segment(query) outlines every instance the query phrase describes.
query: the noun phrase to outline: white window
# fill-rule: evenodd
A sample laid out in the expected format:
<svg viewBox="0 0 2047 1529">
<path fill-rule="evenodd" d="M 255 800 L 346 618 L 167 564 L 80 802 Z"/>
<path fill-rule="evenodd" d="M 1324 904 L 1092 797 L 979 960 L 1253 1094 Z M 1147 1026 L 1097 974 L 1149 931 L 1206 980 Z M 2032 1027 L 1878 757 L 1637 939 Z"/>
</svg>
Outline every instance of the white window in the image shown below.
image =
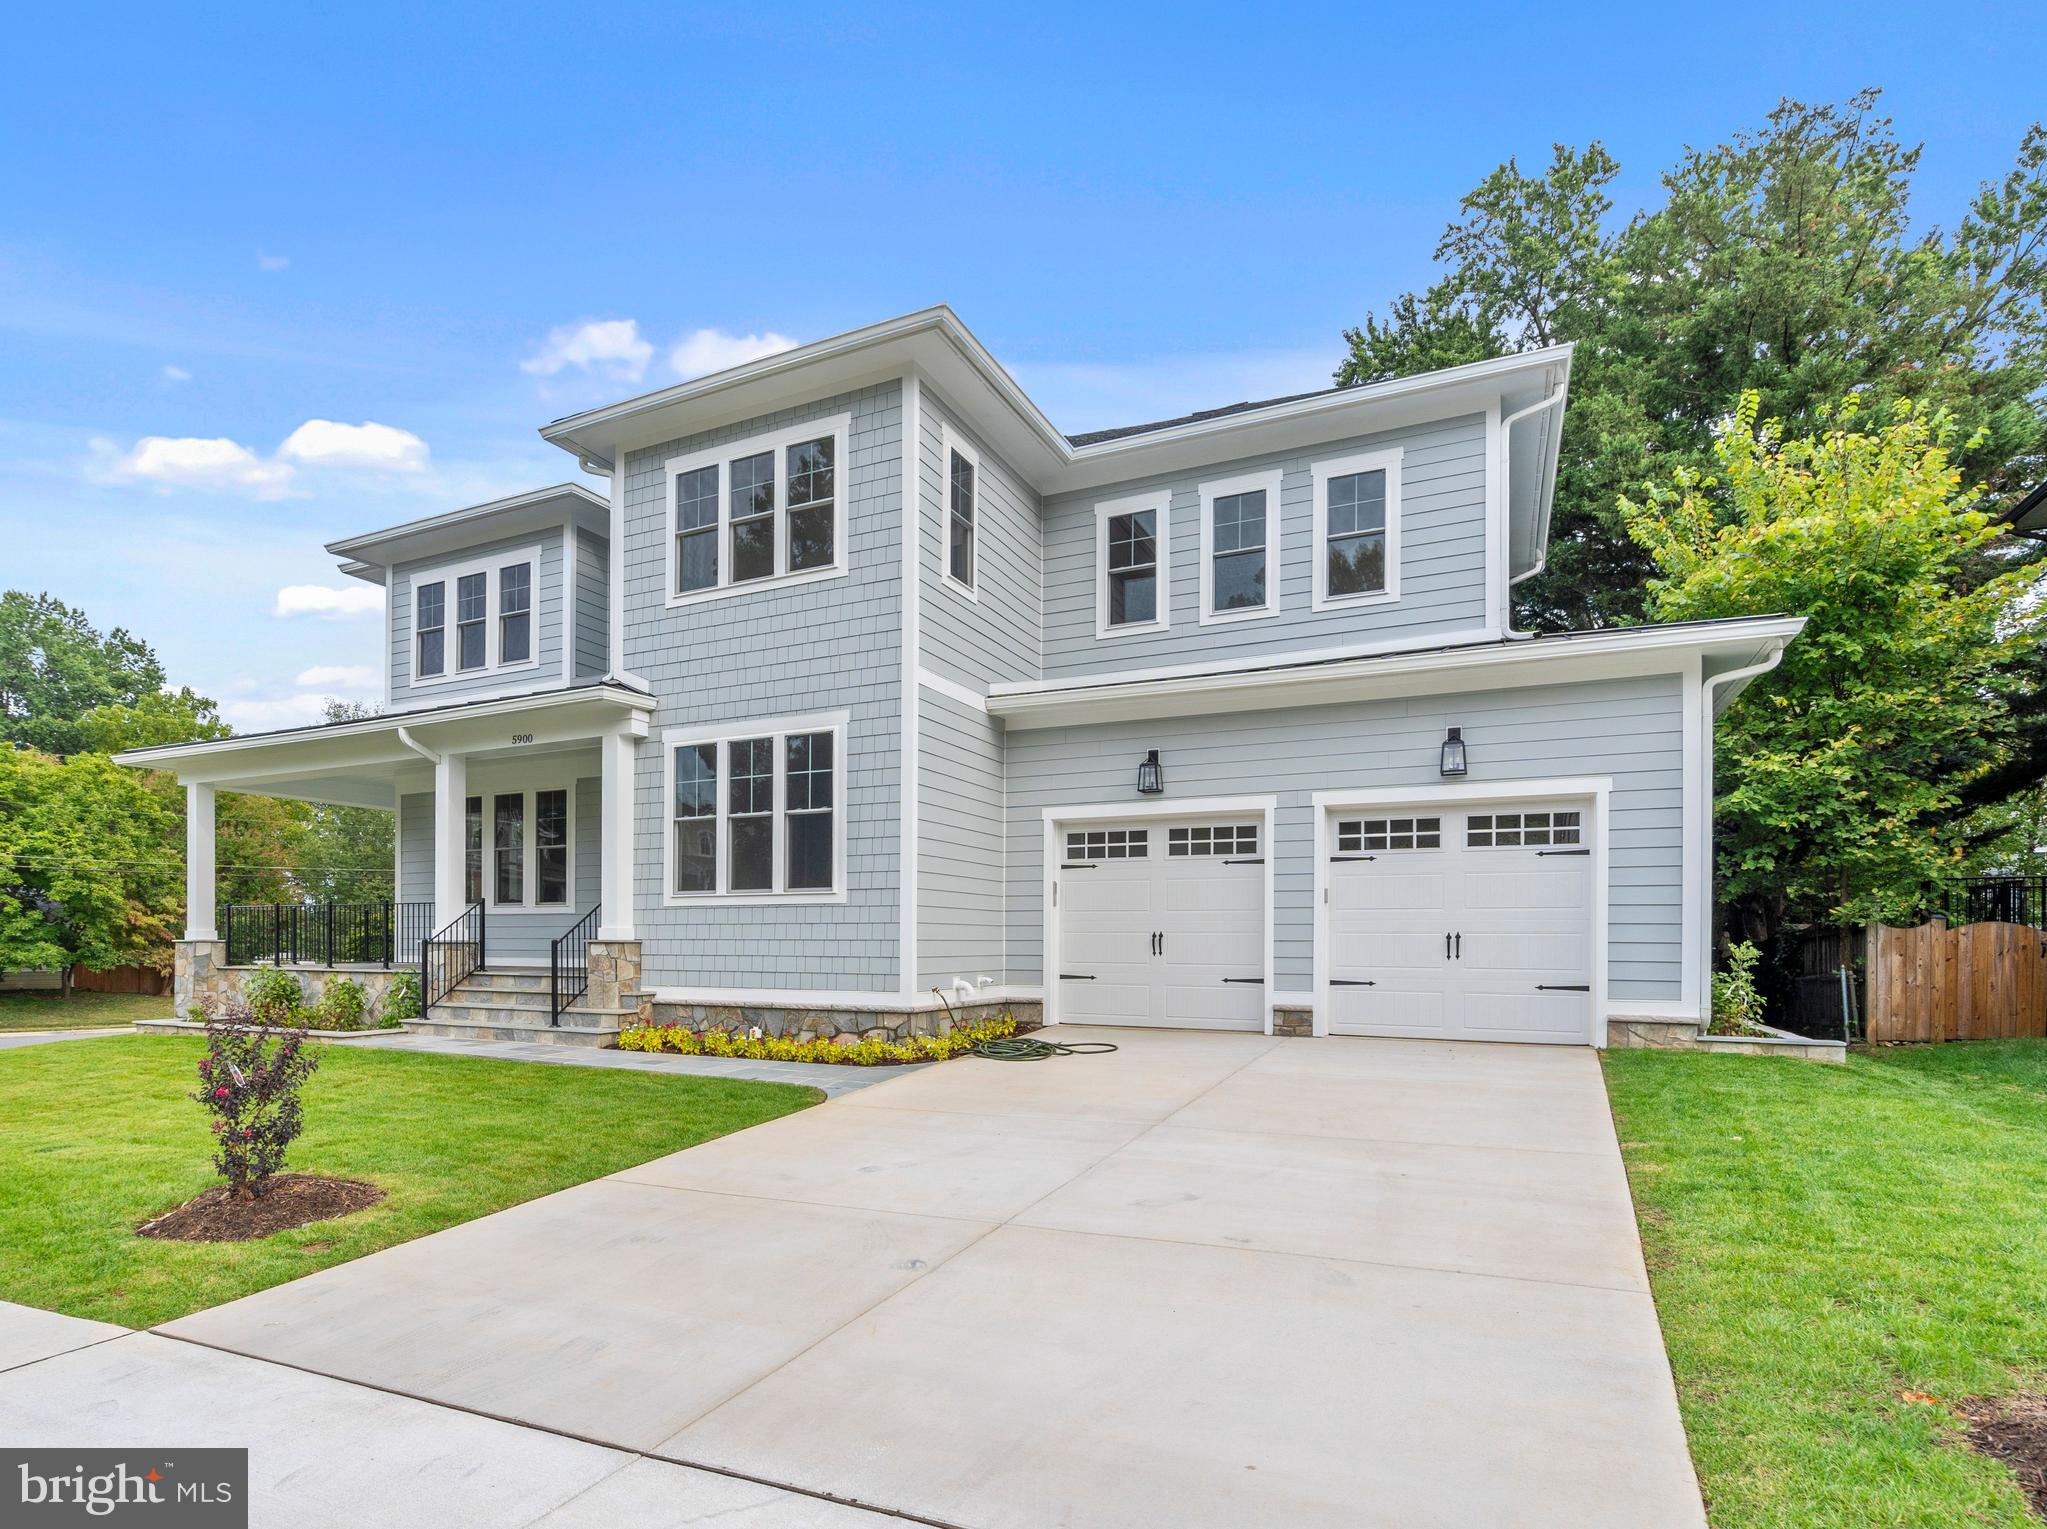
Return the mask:
<svg viewBox="0 0 2047 1529">
<path fill-rule="evenodd" d="M 1204 625 L 1276 615 L 1279 607 L 1281 472 L 1276 469 L 1200 485 L 1201 540 L 1200 619 Z"/>
<path fill-rule="evenodd" d="M 566 784 L 535 789 L 505 789 L 465 799 L 465 889 L 471 900 L 486 897 L 491 907 L 507 909 L 565 907 L 573 902 L 572 791 Z"/>
<path fill-rule="evenodd" d="M 1168 857 L 1257 857 L 1259 830 L 1256 824 L 1219 824 L 1169 828 L 1168 833 Z"/>
<path fill-rule="evenodd" d="M 1467 818 L 1467 846 L 1473 848 L 1576 846 L 1582 842 L 1581 812 L 1573 810 L 1484 814 L 1474 814 Z"/>
<path fill-rule="evenodd" d="M 1097 638 L 1161 632 L 1170 628 L 1169 492 L 1160 492 L 1103 503 L 1096 506 Z"/>
<path fill-rule="evenodd" d="M 1314 561 L 1312 609 L 1391 602 L 1399 597 L 1401 454 L 1398 450 L 1363 454 L 1313 463 L 1314 503 Z"/>
<path fill-rule="evenodd" d="M 668 533 L 667 603 L 677 605 L 776 583 L 836 576 L 847 570 L 846 502 L 850 416 L 840 415 L 670 460 L 666 465 Z"/>
<path fill-rule="evenodd" d="M 980 482 L 980 464 L 977 451 L 946 431 L 943 440 L 943 453 L 946 464 L 945 575 L 956 589 L 971 596 L 976 588 L 977 523 Z"/>
<path fill-rule="evenodd" d="M 846 825 L 844 775 L 847 713 L 728 725 L 714 730 L 672 729 L 663 734 L 668 784 L 668 902 L 674 904 L 721 897 L 801 902 L 844 901 Z"/>
<path fill-rule="evenodd" d="M 1099 829 L 1068 832 L 1066 858 L 1069 863 L 1121 859 L 1143 859 L 1148 857 L 1149 831 L 1145 829 Z"/>
<path fill-rule="evenodd" d="M 534 546 L 498 556 L 418 570 L 411 575 L 415 633 L 415 684 L 431 684 L 535 667 L 538 661 L 534 617 L 534 580 L 541 552 Z"/>
<path fill-rule="evenodd" d="M 1339 853 L 1354 853 L 1362 851 L 1436 849 L 1441 847 L 1441 817 L 1399 817 L 1340 820 L 1337 825 L 1337 848 Z"/>
</svg>

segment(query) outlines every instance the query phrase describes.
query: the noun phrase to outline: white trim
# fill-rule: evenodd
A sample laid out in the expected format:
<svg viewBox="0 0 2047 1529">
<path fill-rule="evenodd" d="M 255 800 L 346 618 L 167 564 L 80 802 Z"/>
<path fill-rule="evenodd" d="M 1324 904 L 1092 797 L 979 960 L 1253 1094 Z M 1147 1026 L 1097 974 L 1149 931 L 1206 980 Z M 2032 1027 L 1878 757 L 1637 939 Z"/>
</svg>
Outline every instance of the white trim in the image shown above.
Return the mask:
<svg viewBox="0 0 2047 1529">
<path fill-rule="evenodd" d="M 935 672 L 920 667 L 916 670 L 915 679 L 917 686 L 929 689 L 958 703 L 986 715 L 988 709 L 986 695 Z"/>
<path fill-rule="evenodd" d="M 1170 628 L 1171 602 L 1171 580 L 1170 489 L 1159 489 L 1140 494 L 1096 503 L 1095 572 L 1096 640 L 1116 639 L 1167 632 Z M 1111 625 L 1109 619 L 1108 527 L 1114 517 L 1147 511 L 1155 515 L 1155 620 L 1148 622 Z"/>
<path fill-rule="evenodd" d="M 921 596 L 921 535 L 924 511 L 922 437 L 923 398 L 922 379 L 913 369 L 902 378 L 901 510 L 903 540 L 900 575 L 903 607 L 900 779 L 901 783 L 898 888 L 898 989 L 904 993 L 914 992 L 918 981 L 920 894 L 920 788 L 922 615 Z M 673 872 L 664 870 L 664 886 Z"/>
<path fill-rule="evenodd" d="M 572 683 L 575 676 L 578 600 L 577 589 L 578 549 L 576 544 L 577 530 L 573 522 L 564 520 L 562 527 L 562 659 L 560 669 L 564 684 Z"/>
<path fill-rule="evenodd" d="M 408 572 L 408 599 L 412 603 L 408 689 L 421 689 L 540 669 L 540 615 L 544 545 L 536 543 L 495 554 L 471 555 L 461 560 L 421 567 Z M 529 565 L 529 658 L 513 663 L 500 662 L 500 600 L 503 569 L 523 563 Z M 478 574 L 485 576 L 485 664 L 465 669 L 459 666 L 460 630 L 458 580 Z M 434 676 L 419 673 L 420 646 L 417 596 L 423 584 L 443 584 L 443 670 Z"/>
<path fill-rule="evenodd" d="M 849 879 L 846 855 L 848 834 L 850 765 L 847 744 L 851 713 L 839 710 L 786 717 L 735 720 L 710 726 L 666 728 L 662 734 L 663 821 L 662 900 L 668 907 L 846 903 Z M 831 888 L 767 891 L 732 891 L 725 885 L 730 875 L 729 828 L 729 742 L 767 737 L 774 739 L 771 874 L 777 884 L 786 877 L 786 752 L 781 743 L 787 735 L 829 731 L 833 736 L 833 884 Z M 718 891 L 682 894 L 674 889 L 675 755 L 678 748 L 709 743 L 718 745 L 716 801 Z"/>
<path fill-rule="evenodd" d="M 383 566 L 384 577 L 385 609 L 383 615 L 382 693 L 384 710 L 389 711 L 393 705 L 395 656 L 394 643 L 395 570 L 392 564 Z"/>
<path fill-rule="evenodd" d="M 611 677 L 622 677 L 625 672 L 625 591 L 624 562 L 626 510 L 626 464 L 622 459 L 612 469 L 610 483 L 610 513 L 607 551 L 608 585 L 606 592 L 608 613 L 607 645 L 608 649 L 607 675 Z"/>
<path fill-rule="evenodd" d="M 1400 597 L 1402 478 L 1403 450 L 1395 448 L 1312 462 L 1312 610 L 1318 612 L 1397 603 Z M 1385 476 L 1384 521 L 1384 588 L 1335 598 L 1327 594 L 1328 489 L 1332 478 L 1381 470 Z"/>
<path fill-rule="evenodd" d="M 940 428 L 940 491 L 938 548 L 940 581 L 958 597 L 971 602 L 978 602 L 978 566 L 982 526 L 981 514 L 983 475 L 980 453 L 947 421 L 942 421 Z M 951 455 L 956 452 L 966 460 L 973 472 L 973 498 L 970 508 L 969 579 L 962 583 L 951 571 L 950 540 L 952 515 L 951 492 Z"/>
<path fill-rule="evenodd" d="M 1695 655 L 1683 674 L 1681 708 L 1681 779 L 1682 783 L 1680 1004 L 1690 1018 L 1704 1018 L 1706 994 L 1705 973 L 1710 964 L 1707 945 L 1711 914 L 1712 859 L 1710 793 L 1711 760 L 1701 754 L 1711 748 L 1710 729 L 1704 716 L 1702 661 Z"/>
<path fill-rule="evenodd" d="M 1282 557 L 1281 500 L 1284 477 L 1282 469 L 1275 468 L 1202 482 L 1198 485 L 1200 566 L 1198 619 L 1203 626 L 1275 617 L 1280 611 Z M 1260 491 L 1266 496 L 1264 553 L 1266 560 L 1265 600 L 1261 606 L 1221 612 L 1212 610 L 1213 584 L 1212 544 L 1214 503 L 1221 497 Z"/>
<path fill-rule="evenodd" d="M 405 901 L 404 882 L 404 822 L 403 803 L 406 792 L 394 788 L 393 799 L 393 872 L 392 901 Z"/>
<path fill-rule="evenodd" d="M 1699 1023 L 1702 1017 L 1694 1008 L 1680 1000 L 1627 998 L 1611 998 L 1607 1005 L 1606 1020 L 1634 1018 L 1692 1023 Z"/>
<path fill-rule="evenodd" d="M 1507 569 L 1509 525 L 1508 512 L 1506 434 L 1502 427 L 1502 404 L 1497 397 L 1488 403 L 1485 413 L 1486 446 L 1484 487 L 1486 512 L 1485 549 L 1486 622 L 1496 635 L 1510 630 Z"/>
<path fill-rule="evenodd" d="M 1588 1008 L 1588 1044 L 1602 1048 L 1606 1043 L 1609 923 L 1609 802 L 1613 781 L 1606 775 L 1421 786 L 1329 790 L 1312 792 L 1314 876 L 1313 980 L 1315 997 L 1313 1034 L 1328 1034 L 1330 949 L 1329 912 L 1330 823 L 1335 812 L 1376 807 L 1466 806 L 1484 803 L 1558 799 L 1588 799 L 1592 809 L 1592 869 L 1591 990 Z"/>
<path fill-rule="evenodd" d="M 733 1006 L 776 1006 L 835 1010 L 936 1012 L 945 1006 L 927 990 L 921 994 L 876 990 L 755 988 L 712 988 L 667 986 L 645 989 L 656 1002 Z M 1043 989 L 1034 985 L 993 985 L 977 990 L 973 1004 L 1041 1002 Z M 962 1003 L 958 997 L 947 994 L 955 1009 Z"/>
<path fill-rule="evenodd" d="M 851 414 L 843 413 L 783 427 L 727 444 L 666 459 L 664 463 L 664 604 L 671 609 L 712 600 L 848 576 L 851 565 L 848 505 L 853 486 L 850 456 Z M 833 563 L 819 568 L 790 571 L 787 490 L 787 446 L 828 436 L 833 439 Z M 729 466 L 736 459 L 772 453 L 773 473 L 774 573 L 742 582 L 731 581 L 731 502 Z M 718 584 L 685 593 L 677 592 L 677 482 L 681 474 L 713 465 L 718 469 L 716 540 Z"/>
<path fill-rule="evenodd" d="M 1149 820 L 1214 815 L 1259 816 L 1264 863 L 1264 992 L 1269 996 L 1263 1007 L 1265 1034 L 1273 1033 L 1271 994 L 1275 987 L 1276 843 L 1277 795 L 1251 795 L 1154 801 L 1101 803 L 1045 808 L 1041 810 L 1043 968 L 1041 973 L 1045 1024 L 1058 1023 L 1057 1006 L 1060 932 L 1057 899 L 1060 832 L 1070 824 L 1141 819 Z"/>
</svg>

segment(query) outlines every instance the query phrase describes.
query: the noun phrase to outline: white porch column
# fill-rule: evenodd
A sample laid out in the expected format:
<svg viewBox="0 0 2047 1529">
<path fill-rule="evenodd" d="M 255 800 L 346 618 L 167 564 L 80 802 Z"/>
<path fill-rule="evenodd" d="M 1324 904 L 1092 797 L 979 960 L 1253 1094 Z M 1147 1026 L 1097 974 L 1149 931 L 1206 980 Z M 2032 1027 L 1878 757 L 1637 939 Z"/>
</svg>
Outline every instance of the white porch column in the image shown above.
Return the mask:
<svg viewBox="0 0 2047 1529">
<path fill-rule="evenodd" d="M 444 927 L 462 914 L 466 907 L 466 755 L 443 751 L 436 760 L 433 841 L 435 928 Z"/>
<path fill-rule="evenodd" d="M 217 941 L 216 908 L 215 787 L 187 781 L 186 897 L 187 907 L 184 938 L 188 941 Z"/>
<path fill-rule="evenodd" d="M 605 941 L 631 941 L 637 939 L 634 900 L 634 852 L 636 805 L 636 762 L 638 739 L 631 731 L 621 730 L 601 737 L 602 800 L 600 894 L 601 909 L 597 939 Z"/>
</svg>

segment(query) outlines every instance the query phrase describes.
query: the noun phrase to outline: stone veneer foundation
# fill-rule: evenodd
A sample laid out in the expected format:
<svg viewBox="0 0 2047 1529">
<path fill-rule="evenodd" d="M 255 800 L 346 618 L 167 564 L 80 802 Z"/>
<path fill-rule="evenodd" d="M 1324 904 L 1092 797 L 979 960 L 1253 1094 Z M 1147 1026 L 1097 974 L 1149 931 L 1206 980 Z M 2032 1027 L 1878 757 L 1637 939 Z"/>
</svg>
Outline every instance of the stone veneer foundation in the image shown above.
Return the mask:
<svg viewBox="0 0 2047 1529">
<path fill-rule="evenodd" d="M 861 1039 L 901 1040 L 916 1036 L 947 1034 L 957 1022 L 968 1023 L 1012 1015 L 1021 1031 L 1035 1029 L 1042 1025 L 1042 1005 L 1039 1001 L 986 1002 L 927 1009 L 877 1005 L 873 1007 L 814 1007 L 702 1004 L 640 997 L 640 1022 L 684 1027 L 692 1030 L 719 1029 L 738 1032 L 758 1028 L 769 1036 L 790 1033 L 803 1040 L 824 1039 L 850 1044 Z"/>
<path fill-rule="evenodd" d="M 245 978 L 262 967 L 228 965 L 225 941 L 179 941 L 175 944 L 173 994 L 176 1019 L 188 1018 L 192 1007 L 208 1000 L 219 1002 L 239 995 Z M 365 989 L 369 1021 L 373 1024 L 382 1016 L 382 1005 L 394 978 L 415 967 L 327 967 L 293 964 L 284 968 L 299 977 L 308 1005 L 318 1004 L 328 981 L 340 976 L 356 981 Z"/>
<path fill-rule="evenodd" d="M 1278 1007 L 1273 1010 L 1273 1034 L 1286 1037 L 1307 1037 L 1313 1034 L 1313 1011 L 1305 1008 L 1292 1008 Z"/>
</svg>

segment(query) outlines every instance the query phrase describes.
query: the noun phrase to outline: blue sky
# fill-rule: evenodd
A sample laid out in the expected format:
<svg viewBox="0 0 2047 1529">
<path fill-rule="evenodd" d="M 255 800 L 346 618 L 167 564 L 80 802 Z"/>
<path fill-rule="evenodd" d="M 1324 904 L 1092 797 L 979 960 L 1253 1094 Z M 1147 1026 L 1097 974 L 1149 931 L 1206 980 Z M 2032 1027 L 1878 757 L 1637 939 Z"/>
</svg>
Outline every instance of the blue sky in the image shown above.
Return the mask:
<svg viewBox="0 0 2047 1529">
<path fill-rule="evenodd" d="M 543 421 L 789 340 L 809 340 L 938 301 L 950 302 L 1064 429 L 1080 430 L 1326 383 L 1344 327 L 1430 275 L 1429 252 L 1460 194 L 1504 158 L 1543 161 L 1552 142 L 1602 139 L 1624 166 L 1617 200 L 1633 206 L 1682 149 L 1758 123 L 1781 94 L 1828 101 L 1879 84 L 1904 136 L 1926 143 L 1917 207 L 1922 221 L 1951 223 L 1980 179 L 2002 173 L 2033 114 L 2047 18 L 2037 6 L 1911 8 L 1879 2 L 1849 7 L 1156 7 L 858 8 L 857 17 L 765 5 L 326 7 L 43 6 L 10 18 L 0 128 L 0 583 L 49 591 L 155 643 L 177 681 L 215 695 L 244 729 L 305 721 L 325 693 L 373 698 L 381 596 L 338 576 L 320 544 L 337 536 L 576 475 L 534 432 Z"/>
</svg>

